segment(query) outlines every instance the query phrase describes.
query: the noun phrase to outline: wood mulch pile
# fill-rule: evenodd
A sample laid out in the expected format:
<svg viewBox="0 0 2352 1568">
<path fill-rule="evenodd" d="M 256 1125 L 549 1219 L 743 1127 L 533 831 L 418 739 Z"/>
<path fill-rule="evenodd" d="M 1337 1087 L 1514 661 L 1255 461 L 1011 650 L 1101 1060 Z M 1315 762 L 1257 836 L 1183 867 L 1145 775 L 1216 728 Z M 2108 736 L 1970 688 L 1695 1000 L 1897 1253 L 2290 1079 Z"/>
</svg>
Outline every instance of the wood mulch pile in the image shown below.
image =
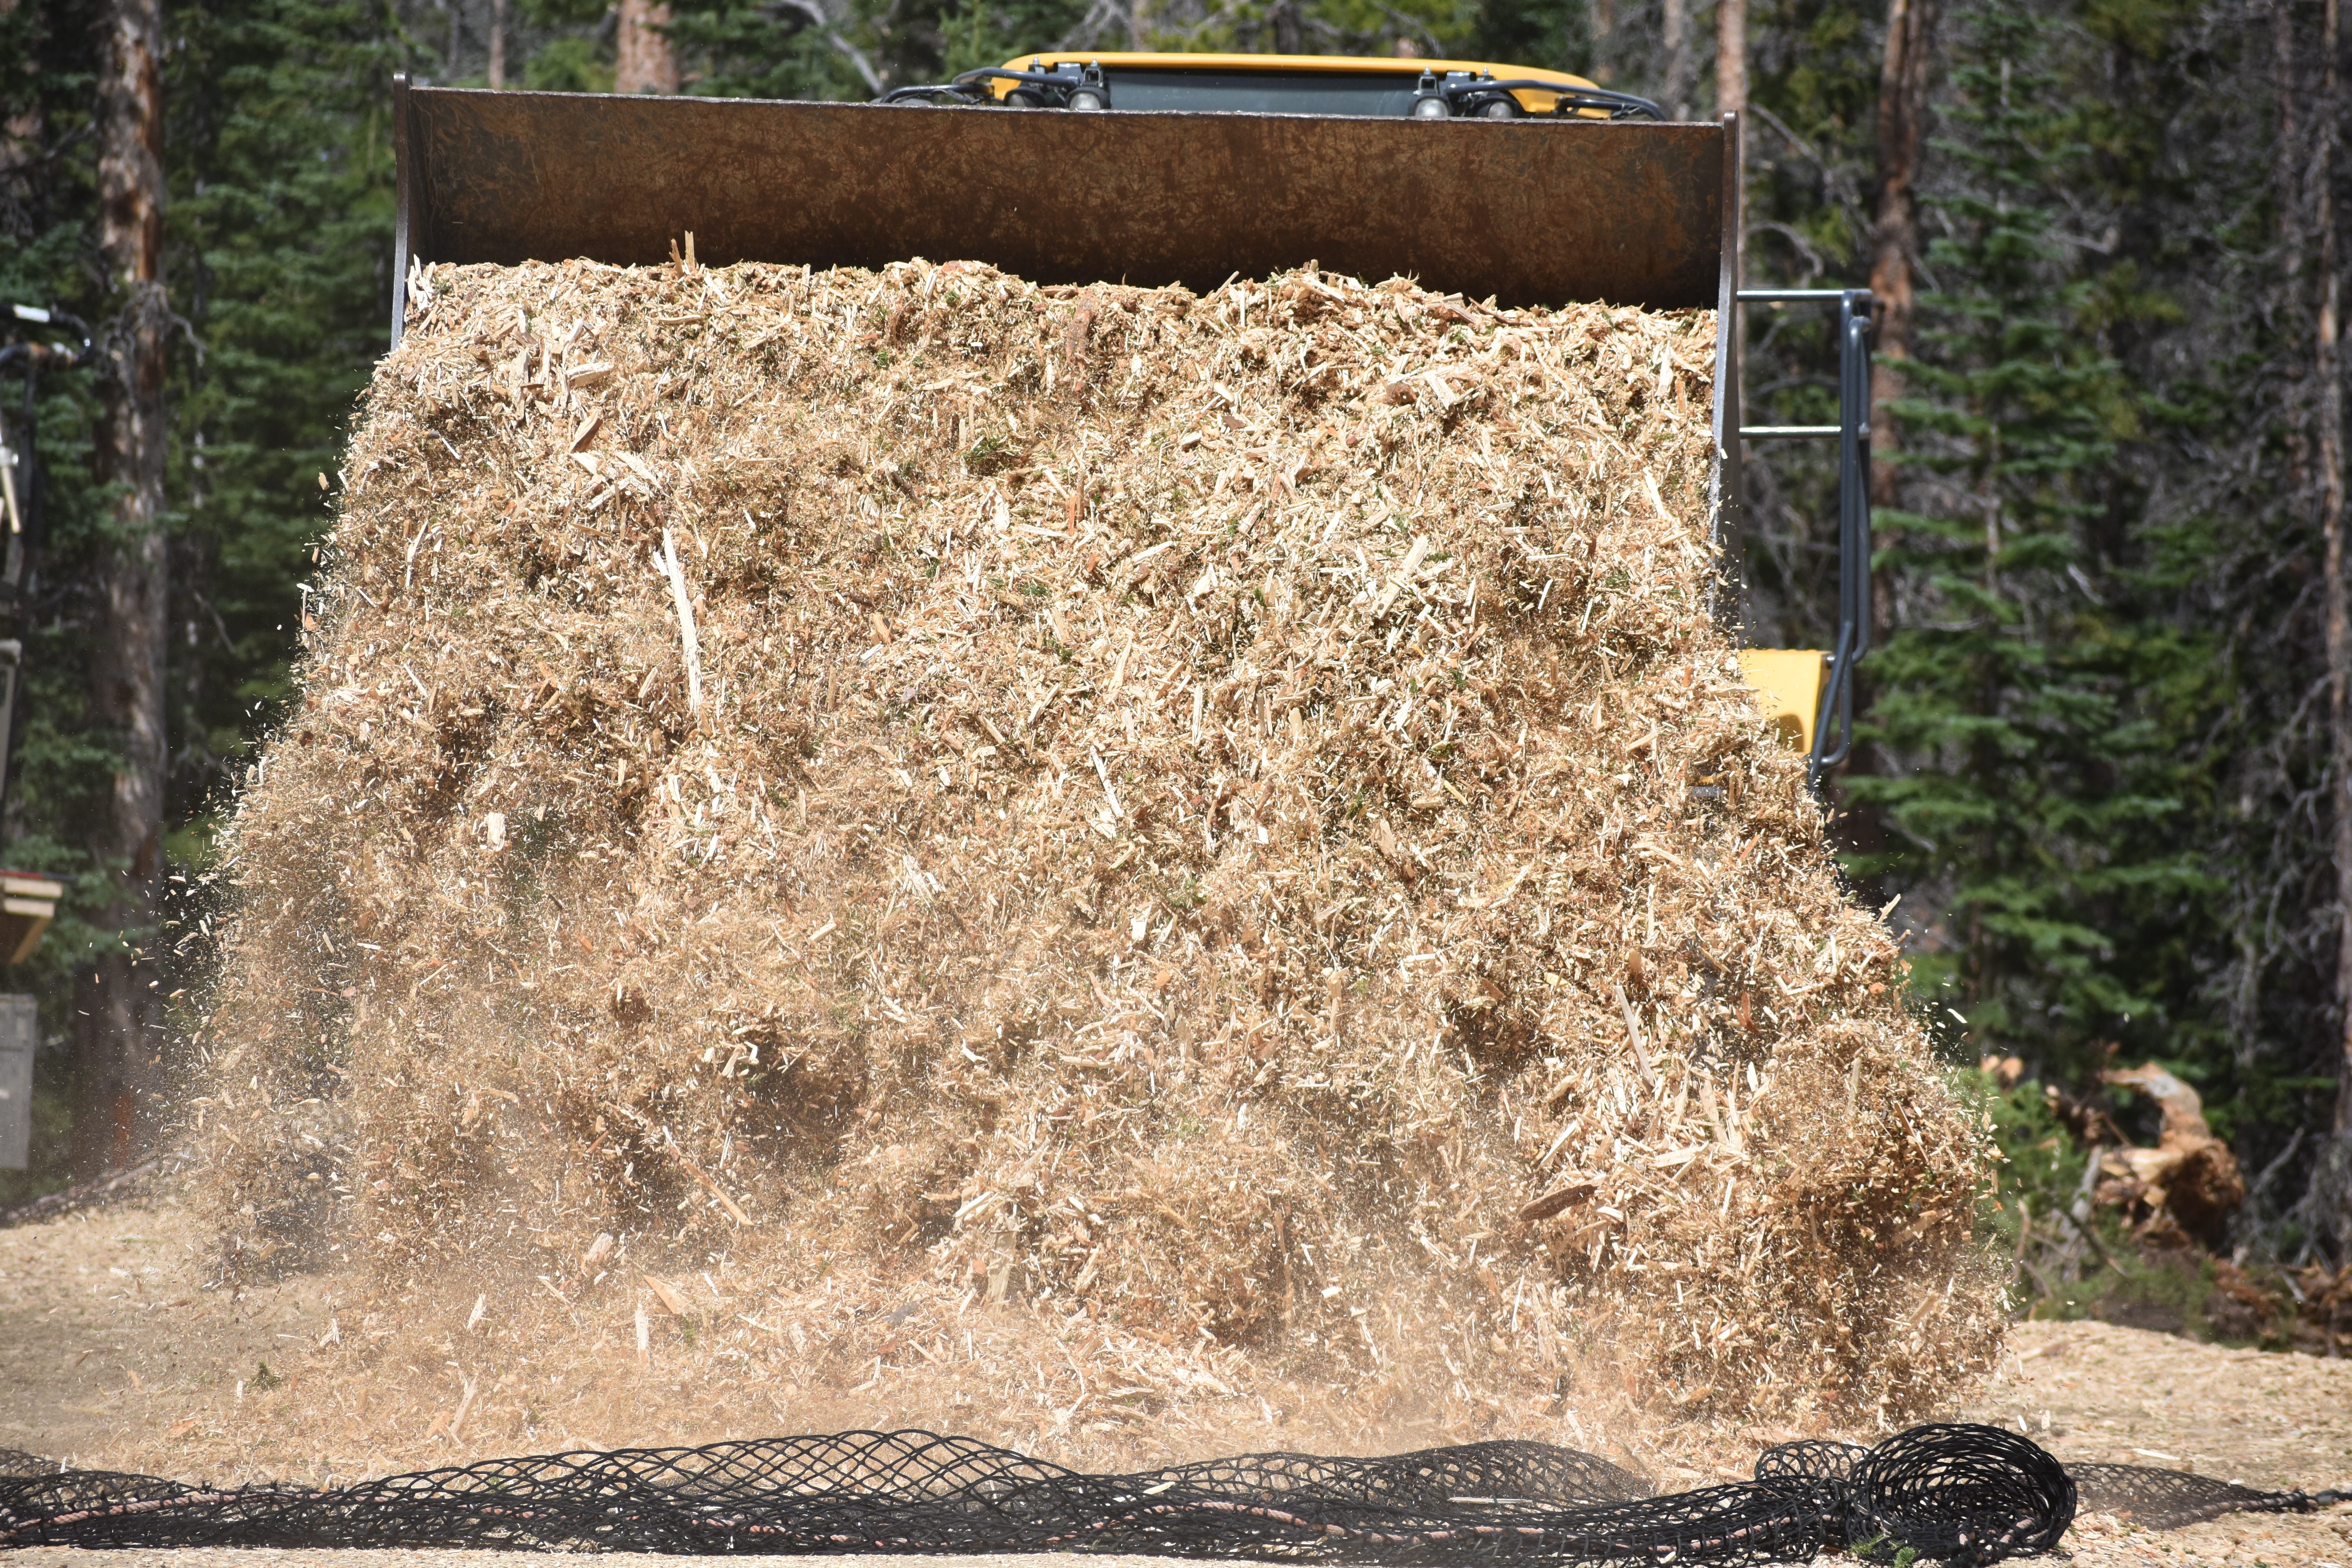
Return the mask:
<svg viewBox="0 0 2352 1568">
<path fill-rule="evenodd" d="M 1600 308 L 1525 312 L 1305 270 L 1214 291 L 1041 289 L 976 265 L 701 269 L 690 258 L 651 270 L 576 264 L 420 271 L 406 340 L 380 367 L 350 453 L 309 619 L 297 713 L 252 772 L 227 846 L 236 906 L 194 1100 L 226 1279 L 316 1270 L 384 1321 L 384 1364 L 428 1364 L 450 1320 L 583 1360 L 735 1355 L 772 1384 L 1002 1399 L 1005 1441 L 1070 1433 L 1149 1448 L 1217 1403 L 1364 1413 L 1462 1432 L 1570 1423 L 1597 1398 L 1693 1411 L 1904 1415 L 1946 1400 L 1999 1343 L 2000 1287 L 1969 1239 L 1986 1131 L 1948 1092 L 1898 995 L 1895 944 L 1842 889 L 1798 761 L 1769 738 L 1716 619 L 1707 498 L 1712 317 Z M 545 1414 L 523 1386 L 478 1389 L 462 1418 L 529 1443 Z"/>
</svg>

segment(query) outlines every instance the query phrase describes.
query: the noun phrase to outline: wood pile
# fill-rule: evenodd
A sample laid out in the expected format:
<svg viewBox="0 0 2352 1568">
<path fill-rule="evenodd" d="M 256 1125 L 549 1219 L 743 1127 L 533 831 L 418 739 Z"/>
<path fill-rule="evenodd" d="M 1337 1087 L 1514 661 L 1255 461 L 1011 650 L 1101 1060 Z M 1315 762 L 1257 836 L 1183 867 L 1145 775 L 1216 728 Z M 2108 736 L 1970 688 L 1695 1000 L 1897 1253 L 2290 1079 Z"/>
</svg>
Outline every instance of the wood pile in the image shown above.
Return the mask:
<svg viewBox="0 0 2352 1568">
<path fill-rule="evenodd" d="M 645 1348 L 710 1278 L 925 1300 L 927 1314 L 1031 1313 L 1101 1421 L 1144 1428 L 1176 1398 L 1249 1399 L 1281 1378 L 1354 1391 L 1409 1376 L 1456 1422 L 1544 1425 L 1574 1370 L 1604 1360 L 1643 1398 L 1695 1411 L 1909 1415 L 1940 1408 L 1997 1346 L 2000 1286 L 1971 1240 L 1988 1152 L 1901 1005 L 1895 943 L 1844 895 L 1799 761 L 1771 742 L 1715 619 L 1707 510 L 1712 317 L 1590 307 L 1518 311 L 1305 270 L 1215 290 L 1039 288 L 974 264 L 702 269 L 689 251 L 659 269 L 574 264 L 420 270 L 405 341 L 380 367 L 343 471 L 292 717 L 252 772 L 226 858 L 236 899 L 198 1102 L 230 1275 L 340 1268 L 382 1293 L 541 1300 L 545 1329 Z M 1047 1358 L 1002 1324 L 980 1342 L 1006 1391 Z M 781 1331 L 745 1342 L 805 1383 L 815 1352 Z"/>
</svg>

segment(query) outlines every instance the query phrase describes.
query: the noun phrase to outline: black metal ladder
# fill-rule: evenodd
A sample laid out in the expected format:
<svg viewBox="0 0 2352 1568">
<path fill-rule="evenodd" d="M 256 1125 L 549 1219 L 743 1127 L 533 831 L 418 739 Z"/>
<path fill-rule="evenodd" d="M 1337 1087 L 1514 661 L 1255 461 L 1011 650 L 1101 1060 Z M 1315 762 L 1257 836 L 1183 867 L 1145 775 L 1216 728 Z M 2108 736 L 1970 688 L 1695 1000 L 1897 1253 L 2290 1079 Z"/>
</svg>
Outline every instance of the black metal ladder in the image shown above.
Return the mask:
<svg viewBox="0 0 2352 1568">
<path fill-rule="evenodd" d="M 1808 763 L 1808 783 L 1818 792 L 1822 773 L 1849 756 L 1853 742 L 1853 668 L 1869 651 L 1871 641 L 1870 367 L 1874 300 L 1869 289 L 1739 289 L 1735 296 L 1739 303 L 1832 305 L 1838 310 L 1839 421 L 1833 426 L 1738 426 L 1739 439 L 1836 439 L 1839 444 L 1838 512 L 1839 587 L 1838 631 L 1820 702 Z"/>
</svg>

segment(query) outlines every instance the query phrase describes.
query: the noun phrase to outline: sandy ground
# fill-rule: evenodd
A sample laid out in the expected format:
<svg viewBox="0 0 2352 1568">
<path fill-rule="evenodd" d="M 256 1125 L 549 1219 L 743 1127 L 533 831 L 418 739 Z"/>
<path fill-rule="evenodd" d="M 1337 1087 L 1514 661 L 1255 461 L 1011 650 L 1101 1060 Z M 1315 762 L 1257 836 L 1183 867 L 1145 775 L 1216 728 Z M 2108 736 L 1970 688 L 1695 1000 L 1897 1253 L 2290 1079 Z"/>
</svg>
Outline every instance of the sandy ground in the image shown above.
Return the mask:
<svg viewBox="0 0 2352 1568">
<path fill-rule="evenodd" d="M 184 1455 L 183 1476 L 217 1479 L 229 1436 L 236 1472 L 315 1481 L 353 1473 L 342 1434 L 316 1429 L 316 1408 L 278 1395 L 318 1364 L 340 1310 L 319 1285 L 301 1283 L 239 1294 L 200 1289 L 196 1233 L 184 1211 L 163 1208 L 112 1210 L 0 1232 L 0 1445 L 92 1467 L 123 1463 L 130 1456 Z M 2352 1486 L 2352 1362 L 2237 1351 L 2095 1322 L 2017 1326 L 1997 1377 L 1959 1415 L 2021 1428 L 2063 1458 L 2181 1468 L 2269 1488 Z M 2146 1563 L 2352 1567 L 2352 1505 L 2311 1516 L 2230 1518 L 2161 1534 L 2095 1515 L 2081 1520 L 2066 1544 L 2083 1568 Z M 1664 1488 L 1731 1478 L 1761 1444 L 1795 1432 L 1711 1429 L 1587 1436 L 1621 1457 L 1652 1456 L 1651 1470 Z M 272 1552 L 79 1552 L 35 1548 L 14 1558 L 31 1568 L 131 1568 L 150 1559 L 179 1568 L 261 1568 L 288 1555 Z M 307 1568 L 405 1568 L 513 1561 L 490 1552 L 352 1552 L 300 1555 Z M 410 1468 L 478 1455 L 428 1429 L 399 1452 Z M 778 1408 L 742 1415 L 737 1436 L 782 1429 Z M 1024 1568 L 1068 1568 L 1059 1560 L 1026 1559 Z M 678 1568 L 678 1559 L 646 1559 L 645 1568 Z M 256 1389 L 265 1363 L 278 1388 Z"/>
</svg>

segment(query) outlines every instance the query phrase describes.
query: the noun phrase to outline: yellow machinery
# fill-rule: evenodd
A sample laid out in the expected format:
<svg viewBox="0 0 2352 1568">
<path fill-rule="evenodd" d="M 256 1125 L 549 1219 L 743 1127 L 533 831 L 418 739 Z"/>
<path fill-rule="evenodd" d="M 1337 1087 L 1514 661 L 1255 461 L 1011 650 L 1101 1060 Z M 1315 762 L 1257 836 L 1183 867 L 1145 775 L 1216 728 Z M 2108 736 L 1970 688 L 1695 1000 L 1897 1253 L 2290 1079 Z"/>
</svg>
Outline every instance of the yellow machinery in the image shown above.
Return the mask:
<svg viewBox="0 0 2352 1568">
<path fill-rule="evenodd" d="M 870 105 L 429 89 L 395 78 L 394 131 L 398 173 L 394 342 L 410 260 L 514 264 L 527 259 L 657 263 L 690 230 L 701 260 L 876 266 L 917 256 L 983 260 L 1039 282 L 1218 283 L 1307 264 L 1371 279 L 1411 275 L 1426 287 L 1512 306 L 1583 301 L 1717 310 L 1717 542 L 1736 569 L 1742 552 L 1741 458 L 1748 440 L 1821 437 L 1839 441 L 1840 630 L 1830 650 L 1748 650 L 1742 664 L 1777 728 L 1807 753 L 1814 780 L 1851 748 L 1853 667 L 1869 647 L 1867 454 L 1869 294 L 1864 290 L 1740 290 L 1738 121 L 1666 123 L 1656 104 L 1557 71 L 1457 59 L 1048 51 L 889 92 Z M 1738 387 L 1741 308 L 1838 310 L 1842 416 L 1834 426 L 1747 426 Z"/>
<path fill-rule="evenodd" d="M 1756 689 L 1769 722 L 1781 740 L 1792 748 L 1811 752 L 1824 682 L 1826 657 L 1821 650 L 1749 649 L 1740 650 L 1739 661 L 1744 679 Z"/>
<path fill-rule="evenodd" d="M 1664 120 L 1662 110 L 1648 100 L 1604 89 L 1586 79 L 1551 70 L 1463 60 L 1333 56 L 1077 52 L 1034 54 L 960 75 L 952 82 L 897 88 L 876 101 L 889 104 L 919 102 L 977 103 L 983 99 L 1009 107 L 1129 111 L 1292 113 L 1420 119 L 1557 117 Z"/>
</svg>

